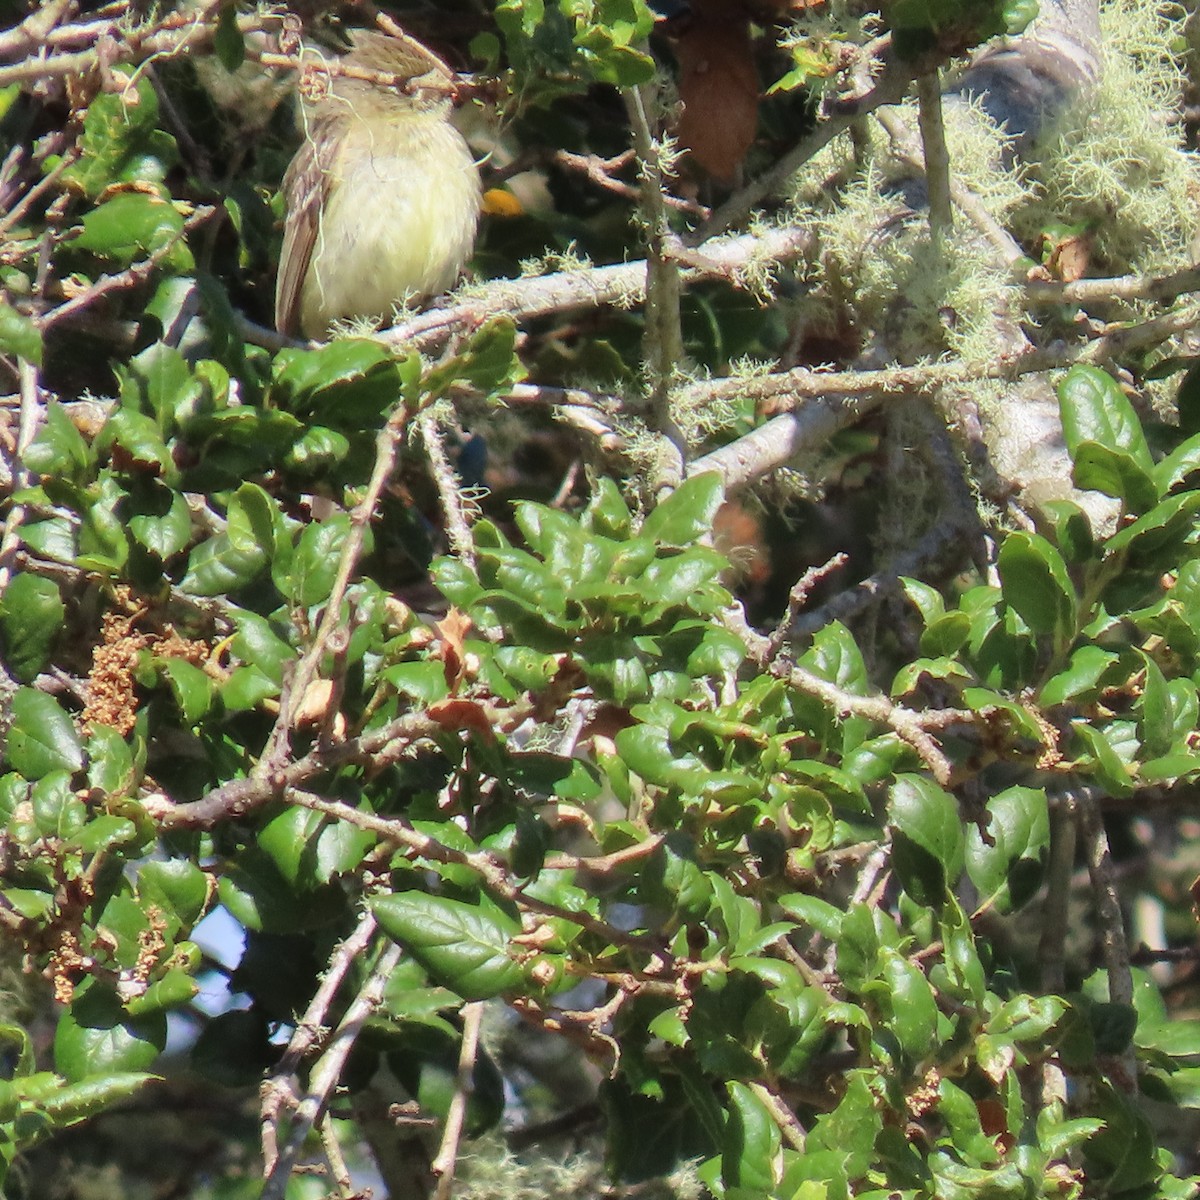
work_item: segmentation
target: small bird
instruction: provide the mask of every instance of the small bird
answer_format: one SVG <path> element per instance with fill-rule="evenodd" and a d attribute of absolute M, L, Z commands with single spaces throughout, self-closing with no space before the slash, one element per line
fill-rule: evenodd
<path fill-rule="evenodd" d="M 354 34 L 352 49 L 339 61 L 346 66 L 399 76 L 404 83 L 390 87 L 346 74 L 325 74 L 318 95 L 301 94 L 300 122 L 305 137 L 282 181 L 287 213 L 275 302 L 275 327 L 283 334 L 323 338 L 334 321 L 363 317 L 388 319 L 397 303 L 438 294 L 452 285 L 473 250 L 481 201 L 479 171 L 469 146 L 450 120 L 452 71 L 417 40 L 361 31 Z"/>

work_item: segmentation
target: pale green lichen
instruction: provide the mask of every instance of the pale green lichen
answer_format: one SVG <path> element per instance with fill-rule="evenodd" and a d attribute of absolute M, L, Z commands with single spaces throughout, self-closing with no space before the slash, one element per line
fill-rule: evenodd
<path fill-rule="evenodd" d="M 545 1200 L 548 1196 L 562 1200 L 595 1200 L 600 1197 L 616 1200 L 635 1197 L 639 1200 L 698 1200 L 705 1193 L 693 1163 L 684 1163 L 668 1175 L 631 1186 L 612 1185 L 608 1180 L 599 1148 L 595 1146 L 570 1156 L 542 1151 L 518 1155 L 507 1150 L 501 1137 L 493 1134 L 465 1147 L 460 1157 L 454 1192 L 457 1200 Z"/>
<path fill-rule="evenodd" d="M 837 306 L 847 308 L 866 341 L 877 341 L 888 358 L 906 362 L 949 352 L 969 362 L 994 357 L 996 313 L 1010 307 L 1012 298 L 1004 271 L 998 271 L 993 250 L 960 212 L 948 253 L 931 239 L 926 215 L 915 206 L 922 198 L 920 185 L 912 184 L 909 171 L 890 159 L 883 136 L 876 131 L 862 144 L 863 162 L 857 165 L 844 144 L 820 154 L 801 175 L 794 196 L 800 217 L 815 234 L 821 249 L 819 274 L 825 295 L 808 299 L 804 315 L 818 324 L 835 323 Z M 1029 199 L 1028 187 L 1004 159 L 1008 138 L 976 105 L 963 103 L 946 106 L 946 136 L 955 178 L 963 182 L 997 221 Z M 916 129 L 916 113 L 906 105 L 901 110 L 905 124 Z M 914 208 L 905 201 L 912 194 Z"/>
<path fill-rule="evenodd" d="M 1147 4 L 1139 0 L 1115 0 L 1101 9 L 1102 61 L 1097 90 L 1070 109 L 1044 133 L 1037 146 L 1030 175 L 1038 187 L 1037 199 L 1020 214 L 1018 227 L 1027 237 L 1054 221 L 1086 226 L 1092 239 L 1095 266 L 1102 272 L 1153 271 L 1180 265 L 1189 259 L 1200 179 L 1195 157 L 1185 151 L 1177 118 L 1184 78 L 1175 48 L 1182 35 L 1183 9 L 1178 5 Z"/>

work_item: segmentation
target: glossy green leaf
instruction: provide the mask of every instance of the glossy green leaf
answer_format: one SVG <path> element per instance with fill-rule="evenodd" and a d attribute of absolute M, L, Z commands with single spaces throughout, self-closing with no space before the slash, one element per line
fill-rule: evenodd
<path fill-rule="evenodd" d="M 13 695 L 11 706 L 12 722 L 8 730 L 6 757 L 10 766 L 29 779 L 38 779 L 54 771 L 77 772 L 83 765 L 82 745 L 72 720 L 51 695 L 23 686 Z"/>
<path fill-rule="evenodd" d="M 486 999 L 518 987 L 525 976 L 521 966 L 510 952 L 512 938 L 521 932 L 519 924 L 498 911 L 424 893 L 408 892 L 378 898 L 370 905 L 384 931 L 404 945 L 435 979 L 468 1000 Z"/>
<path fill-rule="evenodd" d="M 1154 466 L 1152 476 L 1159 493 L 1164 496 L 1174 491 L 1183 484 L 1190 481 L 1194 484 L 1196 472 L 1200 470 L 1200 436 L 1194 435 L 1177 447 Z"/>
<path fill-rule="evenodd" d="M 11 579 L 0 600 L 0 643 L 8 670 L 20 682 L 31 682 L 46 666 L 52 645 L 63 626 L 66 610 L 61 598 L 58 585 L 51 580 L 27 573 L 19 573 Z"/>
<path fill-rule="evenodd" d="M 31 318 L 20 312 L 6 301 L 0 301 L 0 352 L 26 361 L 37 366 L 41 366 L 43 349 L 41 333 Z"/>
<path fill-rule="evenodd" d="M 162 661 L 161 668 L 184 720 L 189 725 L 196 725 L 209 710 L 214 690 L 214 682 L 202 669 L 183 659 L 173 658 Z"/>
<path fill-rule="evenodd" d="M 1073 479 L 1078 488 L 1097 491 L 1123 501 L 1129 511 L 1140 513 L 1150 509 L 1158 499 L 1159 491 L 1151 472 L 1138 462 L 1130 451 L 1114 450 L 1097 442 L 1085 441 L 1075 449 Z"/>
<path fill-rule="evenodd" d="M 81 1082 L 91 1077 L 143 1071 L 153 1063 L 166 1043 L 166 1015 L 159 1013 L 141 1018 L 129 1017 L 114 992 L 95 981 L 79 988 L 73 1001 L 60 1015 L 54 1041 L 54 1068 L 72 1082 Z"/>
<path fill-rule="evenodd" d="M 1074 700 L 1093 700 L 1103 680 L 1119 661 L 1119 655 L 1089 642 L 1076 649 L 1065 667 L 1046 682 L 1039 697 L 1041 705 L 1048 708 Z"/>
<path fill-rule="evenodd" d="M 978 890 L 980 906 L 995 906 L 1002 912 L 1020 907 L 1031 899 L 1041 884 L 1050 841 L 1048 804 L 1044 790 L 1014 785 L 988 801 L 986 826 L 969 825 L 966 842 L 966 866 L 968 874 Z"/>
<path fill-rule="evenodd" d="M 88 780 L 89 784 L 103 794 L 107 802 L 128 793 L 136 785 L 137 777 L 130 747 L 115 729 L 93 721 L 88 727 L 86 744 Z"/>
<path fill-rule="evenodd" d="M 1195 514 L 1200 511 L 1200 492 L 1184 492 L 1170 495 L 1133 523 L 1121 529 L 1108 540 L 1106 548 L 1109 555 L 1125 554 L 1132 565 L 1140 567 L 1155 564 L 1164 552 L 1170 553 L 1175 545 L 1191 531 Z M 1164 568 L 1175 564 L 1163 561 Z"/>
<path fill-rule="evenodd" d="M 642 525 L 641 536 L 664 545 L 687 546 L 712 530 L 712 523 L 723 500 L 724 489 L 721 476 L 715 472 L 691 476 L 653 510 Z"/>
<path fill-rule="evenodd" d="M 1074 588 L 1061 555 L 1047 540 L 1039 535 L 1015 531 L 1006 537 L 1000 550 L 997 563 L 1004 599 L 1035 632 L 1060 637 L 1069 636 L 1074 630 L 1077 603 Z"/>
<path fill-rule="evenodd" d="M 922 1062 L 936 1045 L 937 1009 L 932 988 L 921 968 L 896 952 L 885 947 L 881 952 L 882 982 L 881 996 L 886 994 L 890 1015 L 886 1025 L 892 1031 L 910 1063 Z"/>
<path fill-rule="evenodd" d="M 338 513 L 319 523 L 315 522 L 304 528 L 291 564 L 291 593 L 294 602 L 303 607 L 311 607 L 327 599 L 337 573 L 342 549 L 350 532 L 350 519 L 347 513 Z"/>
<path fill-rule="evenodd" d="M 271 859 L 289 884 L 303 888 L 311 888 L 353 871 L 376 840 L 375 835 L 321 813 L 297 806 L 289 806 L 265 825 L 258 836 L 258 843 Z"/>
<path fill-rule="evenodd" d="M 205 912 L 212 895 L 211 880 L 195 863 L 183 858 L 150 861 L 142 865 L 138 873 L 137 886 L 139 898 L 170 913 L 182 929 L 191 929 Z"/>
<path fill-rule="evenodd" d="M 1162 671 L 1152 657 L 1143 653 L 1144 677 L 1142 692 L 1137 704 L 1139 719 L 1138 727 L 1144 754 L 1148 759 L 1165 755 L 1171 750 L 1175 740 L 1175 717 L 1172 693 Z"/>
<path fill-rule="evenodd" d="M 242 65 L 245 55 L 245 42 L 237 23 L 237 7 L 235 3 L 226 3 L 220 8 L 214 40 L 214 49 L 221 64 L 226 71 L 234 72 Z"/>
<path fill-rule="evenodd" d="M 1079 364 L 1071 368 L 1058 387 L 1059 405 L 1068 451 L 1073 457 L 1084 442 L 1094 442 L 1112 451 L 1124 451 L 1146 472 L 1152 471 L 1153 463 L 1140 422 L 1129 400 L 1112 377 L 1097 367 Z"/>
<path fill-rule="evenodd" d="M 770 1193 L 774 1180 L 775 1159 L 782 1144 L 779 1128 L 766 1106 L 750 1087 L 735 1081 L 726 1084 L 729 1098 L 729 1113 L 722 1149 L 722 1179 L 727 1187 L 736 1187 L 763 1194 Z"/>
<path fill-rule="evenodd" d="M 1115 796 L 1130 796 L 1134 790 L 1129 770 L 1101 731 L 1085 721 L 1072 722 L 1071 728 L 1084 747 L 1082 761 L 1088 763 L 1097 780 Z"/>
<path fill-rule="evenodd" d="M 82 222 L 82 231 L 72 244 L 127 266 L 135 260 L 177 245 L 181 250 L 174 260 L 179 269 L 186 269 L 192 265 L 190 255 L 180 240 L 183 230 L 183 218 L 175 206 L 160 196 L 141 191 L 119 192 L 86 215 Z"/>
<path fill-rule="evenodd" d="M 893 866 L 904 888 L 918 903 L 935 906 L 940 905 L 948 888 L 956 881 L 963 865 L 964 838 L 961 819 L 955 799 L 927 778 L 916 775 L 899 775 L 889 793 L 888 821 L 891 829 Z"/>

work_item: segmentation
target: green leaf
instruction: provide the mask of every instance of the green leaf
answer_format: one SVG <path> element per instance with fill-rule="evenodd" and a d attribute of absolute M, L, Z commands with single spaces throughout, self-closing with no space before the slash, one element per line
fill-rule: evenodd
<path fill-rule="evenodd" d="M 1192 435 L 1154 466 L 1152 476 L 1160 495 L 1164 496 L 1173 491 L 1181 484 L 1191 479 L 1200 468 L 1200 435 Z"/>
<path fill-rule="evenodd" d="M 174 140 L 156 128 L 159 115 L 158 100 L 151 81 L 143 76 L 135 86 L 97 95 L 87 104 L 81 148 L 82 157 L 64 172 L 64 181 L 81 189 L 90 197 L 96 197 L 116 180 L 142 180 L 161 181 L 177 156 Z"/>
<path fill-rule="evenodd" d="M 237 3 L 230 2 L 223 5 L 220 10 L 214 40 L 214 49 L 218 59 L 225 70 L 231 73 L 239 69 L 245 59 L 245 43 L 237 22 Z"/>
<path fill-rule="evenodd" d="M 150 861 L 143 864 L 138 872 L 137 887 L 139 901 L 149 905 L 153 904 L 171 915 L 183 930 L 192 928 L 205 912 L 212 894 L 211 879 L 192 861 L 182 858 Z"/>
<path fill-rule="evenodd" d="M 509 953 L 510 941 L 521 932 L 519 923 L 501 912 L 442 897 L 412 891 L 378 898 L 370 904 L 382 928 L 394 939 L 404 944 L 432 977 L 467 1000 L 486 999 L 517 988 L 523 981 L 524 971 Z"/>
<path fill-rule="evenodd" d="M 290 806 L 265 825 L 258 836 L 258 844 L 274 862 L 283 878 L 291 885 L 307 889 L 323 884 L 353 871 L 376 841 L 376 835 L 324 814 L 297 806 Z"/>
<path fill-rule="evenodd" d="M 23 359 L 34 365 L 41 365 L 43 349 L 41 333 L 33 321 L 5 301 L 0 300 L 0 352 Z"/>
<path fill-rule="evenodd" d="M 136 505 L 136 510 L 130 514 L 128 521 L 130 531 L 136 541 L 161 559 L 166 560 L 183 550 L 187 545 L 191 535 L 191 514 L 184 496 L 179 492 L 156 481 L 148 481 L 144 485 L 131 489 L 131 507 Z"/>
<path fill-rule="evenodd" d="M 39 779 L 55 771 L 77 772 L 83 765 L 82 746 L 72 720 L 50 695 L 27 687 L 20 687 L 13 696 L 11 710 L 12 722 L 8 731 L 6 758 L 11 767 L 30 780 Z"/>
<path fill-rule="evenodd" d="M 1095 543 L 1090 520 L 1082 508 L 1071 500 L 1051 500 L 1043 503 L 1039 514 L 1050 538 L 1069 563 L 1084 563 L 1094 555 Z"/>
<path fill-rule="evenodd" d="M 181 240 L 184 224 L 183 217 L 173 204 L 159 196 L 142 191 L 121 191 L 84 216 L 81 233 L 71 244 L 110 259 L 124 266 L 178 243 L 178 251 L 171 255 L 171 265 L 180 271 L 194 267 L 190 254 Z"/>
<path fill-rule="evenodd" d="M 194 727 L 208 711 L 212 702 L 214 682 L 202 669 L 183 659 L 177 658 L 160 659 L 161 670 L 166 678 L 185 723 Z"/>
<path fill-rule="evenodd" d="M 880 1107 L 868 1083 L 869 1073 L 861 1069 L 849 1072 L 841 1100 L 833 1111 L 819 1116 L 806 1144 L 806 1154 L 828 1150 L 847 1156 L 846 1173 L 852 1178 L 864 1173 L 874 1157 L 875 1140 L 882 1127 Z"/>
<path fill-rule="evenodd" d="M 653 510 L 646 519 L 640 532 L 642 537 L 666 545 L 684 547 L 690 545 L 703 535 L 711 531 L 714 518 L 723 501 L 724 490 L 721 476 L 714 472 L 691 476 Z"/>
<path fill-rule="evenodd" d="M 967 641 L 970 635 L 972 620 L 969 614 L 961 611 L 953 611 L 936 618 L 929 622 L 920 640 L 919 647 L 921 654 L 934 658 L 956 654 Z"/>
<path fill-rule="evenodd" d="M 1134 789 L 1132 780 L 1128 769 L 1102 731 L 1086 721 L 1075 721 L 1070 724 L 1072 730 L 1084 745 L 1085 752 L 1080 761 L 1089 764 L 1096 779 L 1114 795 L 1122 797 L 1132 795 Z"/>
<path fill-rule="evenodd" d="M 0 601 L 0 637 L 3 643 L 4 660 L 12 675 L 21 682 L 31 682 L 47 665 L 52 644 L 63 626 L 66 612 L 57 584 L 50 580 L 28 573 L 19 573 L 12 578 Z"/>
<path fill-rule="evenodd" d="M 44 776 L 35 783 L 31 791 L 32 812 L 37 830 L 43 837 L 63 839 L 69 838 L 82 828 L 87 818 L 85 806 L 72 787 L 70 772 L 65 771 L 54 771 Z"/>
<path fill-rule="evenodd" d="M 885 998 L 891 1014 L 887 1026 L 894 1034 L 909 1062 L 916 1065 L 935 1052 L 938 1010 L 932 989 L 921 968 L 896 951 L 886 947 L 881 949 L 882 985 L 872 985 L 880 989 L 878 994 Z"/>
<path fill-rule="evenodd" d="M 1060 411 L 1068 452 L 1073 459 L 1084 442 L 1095 442 L 1111 451 L 1126 451 L 1136 464 L 1146 472 L 1152 471 L 1153 462 L 1139 419 L 1130 402 L 1114 379 L 1102 370 L 1089 365 L 1076 365 L 1070 369 L 1058 387 Z"/>
<path fill-rule="evenodd" d="M 1139 730 L 1143 750 L 1148 759 L 1166 755 L 1176 742 L 1175 717 L 1172 691 L 1155 660 L 1142 651 L 1145 674 L 1141 695 L 1136 706 L 1139 716 Z"/>
<path fill-rule="evenodd" d="M 938 979 L 938 986 L 944 990 L 952 986 L 961 998 L 982 1008 L 986 991 L 986 979 L 985 970 L 980 958 L 969 919 L 956 900 L 952 896 L 943 907 L 941 925 L 946 979 Z"/>
<path fill-rule="evenodd" d="M 93 721 L 88 728 L 88 738 L 86 746 L 88 763 L 88 783 L 103 794 L 108 802 L 129 793 L 137 781 L 132 754 L 126 741 L 115 729 Z"/>
<path fill-rule="evenodd" d="M 525 370 L 516 352 L 516 324 L 511 318 L 499 317 L 489 321 L 475 332 L 466 348 L 453 363 L 454 381 L 465 381 L 486 397 L 510 388 L 525 377 Z"/>
<path fill-rule="evenodd" d="M 401 694 L 410 698 L 420 705 L 427 706 L 445 698 L 449 693 L 444 664 L 432 661 L 420 661 L 395 664 L 382 672 L 382 678 Z"/>
<path fill-rule="evenodd" d="M 898 775 L 890 791 L 888 817 L 891 829 L 893 865 L 904 889 L 917 903 L 936 907 L 941 905 L 949 887 L 955 883 L 963 867 L 964 839 L 961 820 L 955 799 L 927 778 L 916 775 Z"/>
<path fill-rule="evenodd" d="M 1002 11 L 1002 18 L 1004 26 L 1003 32 L 1012 37 L 1019 35 L 1037 18 L 1040 9 L 1039 0 L 1004 0 Z"/>
<path fill-rule="evenodd" d="M 1006 537 L 999 553 L 997 566 L 1001 579 L 1001 589 L 1005 602 L 1020 615 L 1034 632 L 1053 635 L 1059 639 L 1073 635 L 1076 618 L 1076 595 L 1065 564 L 1057 549 L 1041 535 L 1015 531 Z"/>
<path fill-rule="evenodd" d="M 350 533 L 350 519 L 347 513 L 336 513 L 323 521 L 305 526 L 291 563 L 291 595 L 294 603 L 305 608 L 319 604 L 328 598 L 338 571 L 342 550 Z"/>
<path fill-rule="evenodd" d="M 817 897 L 801 893 L 793 893 L 780 897 L 778 902 L 781 909 L 790 916 L 815 930 L 832 943 L 836 942 L 840 933 L 844 913 L 834 905 Z"/>
<path fill-rule="evenodd" d="M 594 486 L 593 493 L 582 519 L 583 526 L 591 532 L 607 537 L 623 541 L 629 538 L 632 528 L 632 517 L 616 482 L 608 476 L 601 476 Z"/>
<path fill-rule="evenodd" d="M 1014 785 L 988 801 L 988 820 L 984 829 L 972 824 L 968 830 L 966 844 L 966 869 L 979 894 L 979 906 L 996 906 L 1002 913 L 1020 907 L 1031 899 L 1041 885 L 1050 837 L 1048 807 L 1044 790 Z"/>
<path fill-rule="evenodd" d="M 945 614 L 945 601 L 938 590 L 918 580 L 907 577 L 900 577 L 899 581 L 907 597 L 918 609 L 926 627 Z"/>
<path fill-rule="evenodd" d="M 1127 450 L 1115 450 L 1094 441 L 1084 441 L 1076 447 L 1073 458 L 1074 467 L 1072 477 L 1077 487 L 1098 492 L 1123 501 L 1127 509 L 1136 513 L 1141 513 L 1152 507 L 1159 497 L 1159 491 L 1152 473 Z"/>
<path fill-rule="evenodd" d="M 323 392 L 345 393 L 348 388 L 363 385 L 386 392 L 378 398 L 380 411 L 391 400 L 396 399 L 398 387 L 394 361 L 388 349 L 376 340 L 346 337 L 312 350 L 286 348 L 276 355 L 273 366 L 272 393 L 279 390 L 299 408 L 306 408 Z"/>
<path fill-rule="evenodd" d="M 1074 651 L 1066 667 L 1047 681 L 1041 691 L 1039 699 L 1042 708 L 1049 708 L 1077 698 L 1091 700 L 1097 695 L 1102 681 L 1111 668 L 1120 661 L 1119 656 L 1092 643 L 1086 643 Z"/>
<path fill-rule="evenodd" d="M 181 968 L 173 968 L 150 985 L 144 993 L 127 1002 L 126 1010 L 132 1017 L 143 1018 L 156 1013 L 164 1013 L 173 1008 L 177 1008 L 187 1003 L 197 995 L 199 986 L 194 978 Z"/>
<path fill-rule="evenodd" d="M 166 1043 L 166 1018 L 162 1012 L 142 1018 L 129 1017 L 115 994 L 97 981 L 89 980 L 80 986 L 71 1004 L 60 1016 L 54 1040 L 54 1068 L 72 1082 L 81 1082 L 95 1076 L 111 1076 L 117 1073 L 141 1072 L 152 1064 Z"/>
<path fill-rule="evenodd" d="M 745 1084 L 731 1080 L 726 1086 L 729 1098 L 729 1114 L 723 1139 L 721 1177 L 727 1188 L 737 1187 L 763 1195 L 771 1194 L 775 1175 L 775 1161 L 781 1146 L 780 1130 L 763 1101 Z"/>
<path fill-rule="evenodd" d="M 296 650 L 284 640 L 266 619 L 256 613 L 240 609 L 233 614 L 237 630 L 231 644 L 232 651 L 245 663 L 252 665 L 277 684 L 281 683 L 284 670 L 296 659 Z"/>
<path fill-rule="evenodd" d="M 1170 495 L 1133 523 L 1121 529 L 1108 540 L 1105 548 L 1108 555 L 1113 556 L 1123 552 L 1131 565 L 1138 567 L 1167 569 L 1177 565 L 1173 560 L 1174 545 L 1192 531 L 1194 515 L 1200 510 L 1200 492 L 1183 492 Z"/>
<path fill-rule="evenodd" d="M 126 818 L 110 814 L 101 814 L 93 818 L 65 843 L 69 848 L 78 850 L 86 854 L 97 854 L 119 846 L 130 845 L 138 840 L 138 830 L 134 823 Z"/>
<path fill-rule="evenodd" d="M 38 475 L 53 476 L 61 480 L 79 481 L 84 472 L 92 466 L 95 455 L 59 401 L 51 401 L 46 405 L 44 423 L 25 455 L 25 465 Z"/>

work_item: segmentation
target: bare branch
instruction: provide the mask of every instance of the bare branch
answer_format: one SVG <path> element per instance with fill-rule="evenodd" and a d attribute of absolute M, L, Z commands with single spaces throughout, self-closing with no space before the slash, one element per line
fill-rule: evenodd
<path fill-rule="evenodd" d="M 439 1178 L 432 1200 L 450 1200 L 452 1193 L 459 1148 L 466 1116 L 467 1106 L 474 1087 L 473 1080 L 484 1006 L 480 1001 L 465 1004 L 462 1010 L 463 1028 L 455 1091 L 450 1104 L 440 1147 L 430 1169 Z"/>
<path fill-rule="evenodd" d="M 308 1133 L 325 1112 L 341 1077 L 347 1060 L 368 1017 L 381 1003 L 388 978 L 399 963 L 403 953 L 400 946 L 392 944 L 384 949 L 376 966 L 347 1010 L 320 1059 L 313 1068 L 308 1091 L 298 1106 L 290 1126 L 286 1143 L 273 1165 L 267 1170 L 262 1196 L 264 1200 L 282 1200 L 290 1176 Z"/>

